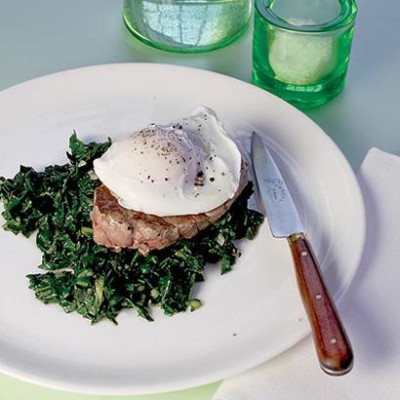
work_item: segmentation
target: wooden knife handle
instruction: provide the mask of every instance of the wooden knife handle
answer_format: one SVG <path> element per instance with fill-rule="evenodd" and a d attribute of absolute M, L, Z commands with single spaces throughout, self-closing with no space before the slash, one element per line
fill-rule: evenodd
<path fill-rule="evenodd" d="M 295 265 L 297 280 L 301 296 L 311 325 L 313 337 L 321 367 L 325 372 L 331 375 L 343 375 L 351 370 L 353 363 L 353 354 L 351 346 L 332 299 L 328 292 L 321 273 L 318 263 L 309 243 L 304 234 L 294 234 L 289 237 L 289 242 Z"/>

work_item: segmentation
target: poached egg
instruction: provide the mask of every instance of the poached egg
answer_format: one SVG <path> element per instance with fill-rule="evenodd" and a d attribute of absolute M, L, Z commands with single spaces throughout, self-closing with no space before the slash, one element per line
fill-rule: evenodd
<path fill-rule="evenodd" d="M 114 195 L 122 207 L 133 210 L 162 217 L 205 213 L 218 207 L 234 196 L 239 187 L 242 158 L 238 148 L 215 113 L 206 107 L 199 107 L 188 117 L 182 118 L 165 125 L 152 124 L 123 139 L 114 142 L 101 158 L 94 161 L 94 170 L 99 179 Z"/>

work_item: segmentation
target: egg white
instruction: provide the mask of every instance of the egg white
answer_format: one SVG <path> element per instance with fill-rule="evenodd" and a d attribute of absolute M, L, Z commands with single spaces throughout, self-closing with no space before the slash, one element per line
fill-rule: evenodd
<path fill-rule="evenodd" d="M 159 216 L 173 216 L 203 213 L 214 209 L 233 197 L 239 186 L 241 163 L 241 155 L 235 143 L 225 130 L 221 122 L 213 111 L 205 107 L 198 107 L 191 116 L 177 120 L 167 125 L 151 125 L 121 140 L 115 141 L 101 158 L 94 161 L 95 172 L 103 184 L 117 197 L 121 207 Z"/>

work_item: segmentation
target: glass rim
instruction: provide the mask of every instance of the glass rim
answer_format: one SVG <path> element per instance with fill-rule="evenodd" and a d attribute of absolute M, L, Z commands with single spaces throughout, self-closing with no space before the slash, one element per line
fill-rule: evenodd
<path fill-rule="evenodd" d="M 357 4 L 355 0 L 337 0 L 340 4 L 340 13 L 332 19 L 322 24 L 308 25 L 295 25 L 288 22 L 284 19 L 278 16 L 271 8 L 271 4 L 274 0 L 255 0 L 255 7 L 259 14 L 269 23 L 275 26 L 289 31 L 298 32 L 325 32 L 337 30 L 350 25 L 354 22 L 358 9 Z"/>

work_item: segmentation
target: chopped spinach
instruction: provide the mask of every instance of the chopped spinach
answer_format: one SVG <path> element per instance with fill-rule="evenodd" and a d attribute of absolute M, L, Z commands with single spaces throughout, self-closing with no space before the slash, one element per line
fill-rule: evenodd
<path fill-rule="evenodd" d="M 203 274 L 206 263 L 220 262 L 222 274 L 230 271 L 239 253 L 234 242 L 242 238 L 252 239 L 263 219 L 261 214 L 247 208 L 247 201 L 253 191 L 250 183 L 231 208 L 219 221 L 190 240 L 182 240 L 163 250 L 155 251 L 144 257 L 138 251 L 127 249 L 117 254 L 94 242 L 90 214 L 93 204 L 94 189 L 100 184 L 92 169 L 92 161 L 101 156 L 111 144 L 110 140 L 104 143 L 82 143 L 74 132 L 69 141 L 68 164 L 50 166 L 39 172 L 23 165 L 13 179 L 0 178 L 0 199 L 4 205 L 3 216 L 5 220 L 4 229 L 28 237 L 36 231 L 36 243 L 42 254 L 41 268 L 45 272 L 28 275 L 29 286 L 43 303 L 57 303 L 67 312 L 77 312 L 94 323 L 105 317 L 114 322 L 122 309 L 133 309 L 142 317 L 152 321 L 151 306 L 158 305 L 168 316 L 188 309 L 195 310 L 201 306 L 201 300 L 192 297 L 193 284 L 204 280 Z"/>

